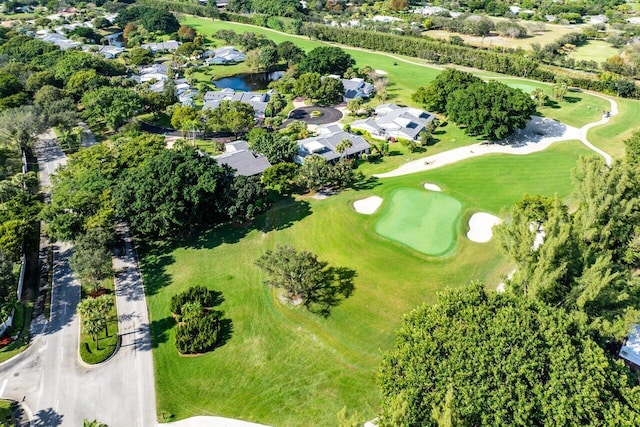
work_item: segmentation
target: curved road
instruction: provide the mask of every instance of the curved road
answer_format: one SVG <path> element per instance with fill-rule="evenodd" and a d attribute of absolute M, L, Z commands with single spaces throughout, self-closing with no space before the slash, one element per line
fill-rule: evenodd
<path fill-rule="evenodd" d="M 149 325 L 146 303 L 132 239 L 125 225 L 119 223 L 118 230 L 124 243 L 123 254 L 114 258 L 116 296 L 119 318 L 119 332 L 122 337 L 122 347 L 107 363 L 97 367 L 89 367 L 80 363 L 78 354 L 79 324 L 76 308 L 80 298 L 80 286 L 67 263 L 72 251 L 70 244 L 56 244 L 54 254 L 51 314 L 48 323 L 42 316 L 32 322 L 32 341 L 30 347 L 24 352 L 0 366 L 0 397 L 12 399 L 22 403 L 34 426 L 81 426 L 84 419 L 97 419 L 114 427 L 122 426 L 151 427 L 156 426 L 155 394 Z M 66 162 L 66 158 L 49 132 L 41 137 L 34 150 L 38 157 L 43 189 L 49 186 L 49 176 L 57 166 Z M 96 142 L 89 133 L 83 145 L 88 146 Z"/>

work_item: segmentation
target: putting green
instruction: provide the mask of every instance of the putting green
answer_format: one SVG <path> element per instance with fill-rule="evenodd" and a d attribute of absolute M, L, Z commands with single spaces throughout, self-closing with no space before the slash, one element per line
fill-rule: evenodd
<path fill-rule="evenodd" d="M 457 200 L 443 193 L 412 189 L 399 189 L 393 193 L 375 226 L 375 232 L 386 238 L 393 240 L 425 254 L 436 256 L 442 256 L 454 249 L 457 239 L 458 223 L 462 209 L 462 204 Z"/>

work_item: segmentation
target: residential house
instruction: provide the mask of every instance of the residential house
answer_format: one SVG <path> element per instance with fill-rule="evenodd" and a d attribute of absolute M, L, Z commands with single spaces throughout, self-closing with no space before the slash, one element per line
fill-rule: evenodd
<path fill-rule="evenodd" d="M 624 344 L 619 351 L 619 356 L 630 364 L 640 370 L 640 324 L 636 324 L 630 332 L 627 337 Z"/>
<path fill-rule="evenodd" d="M 229 166 L 236 170 L 235 175 L 250 176 L 261 174 L 266 169 L 272 166 L 265 156 L 259 154 L 255 154 L 251 151 L 247 142 L 241 140 L 226 144 L 224 153 L 213 157 L 220 164 Z"/>
<path fill-rule="evenodd" d="M 226 46 L 211 50 L 205 51 L 202 55 L 203 58 L 206 58 L 206 63 L 209 65 L 220 65 L 233 64 L 244 61 L 246 59 L 246 55 L 242 52 L 238 50 L 231 46 Z"/>
<path fill-rule="evenodd" d="M 114 59 L 120 54 L 126 50 L 122 47 L 112 46 L 107 46 L 87 45 L 83 45 L 81 50 L 92 52 L 95 47 L 95 53 L 102 55 L 106 59 Z"/>
<path fill-rule="evenodd" d="M 139 68 L 139 75 L 133 78 L 139 83 L 148 82 L 153 80 L 158 81 L 164 81 L 168 79 L 168 66 L 161 64 L 155 64 Z"/>
<path fill-rule="evenodd" d="M 356 98 L 368 98 L 372 96 L 375 91 L 375 88 L 373 84 L 367 82 L 360 78 L 354 78 L 350 79 L 341 79 L 344 87 L 344 92 L 343 99 L 347 102 Z"/>
<path fill-rule="evenodd" d="M 247 92 L 235 91 L 232 89 L 227 88 L 220 91 L 209 91 L 204 94 L 204 101 L 203 110 L 213 109 L 218 108 L 222 101 L 239 101 L 250 105 L 254 108 L 255 118 L 264 118 L 267 105 L 270 99 L 271 92 Z"/>
<path fill-rule="evenodd" d="M 347 157 L 369 152 L 370 145 L 363 137 L 346 132 L 339 126 L 335 125 L 319 126 L 317 130 L 318 135 L 297 141 L 298 147 L 298 154 L 294 160 L 297 164 L 302 164 L 305 158 L 316 153 L 330 162 L 335 161 L 342 156 Z M 351 146 L 342 153 L 338 152 L 338 145 L 347 138 L 351 143 Z"/>
<path fill-rule="evenodd" d="M 596 25 L 601 24 L 605 24 L 609 22 L 609 18 L 602 14 L 599 15 L 587 16 L 586 15 L 585 19 L 588 24 Z"/>
<path fill-rule="evenodd" d="M 139 47 L 150 50 L 152 53 L 163 52 L 171 52 L 176 50 L 182 43 L 175 40 L 169 40 L 163 42 L 143 44 Z"/>
<path fill-rule="evenodd" d="M 368 132 L 373 137 L 379 139 L 392 139 L 419 140 L 420 134 L 435 117 L 431 114 L 419 109 L 408 107 L 401 107 L 394 104 L 383 104 L 375 108 L 375 116 L 373 117 L 355 121 L 351 124 L 351 128 Z"/>
<path fill-rule="evenodd" d="M 58 33 L 45 32 L 35 37 L 45 42 L 54 44 L 62 50 L 77 48 L 81 46 L 80 42 L 70 40 L 65 36 Z"/>
<path fill-rule="evenodd" d="M 425 7 L 418 8 L 413 11 L 413 12 L 417 14 L 421 14 L 427 16 L 432 16 L 438 14 L 442 14 L 446 12 L 450 12 L 446 9 L 441 7 L 435 6 L 423 6 Z"/>
<path fill-rule="evenodd" d="M 379 15 L 377 15 L 372 18 L 372 21 L 376 22 L 387 23 L 398 22 L 403 20 L 400 18 L 389 16 Z"/>
<path fill-rule="evenodd" d="M 109 46 L 124 47 L 124 43 L 121 38 L 123 36 L 123 32 L 117 32 L 110 34 L 106 35 L 102 38 L 104 42 L 106 42 Z"/>

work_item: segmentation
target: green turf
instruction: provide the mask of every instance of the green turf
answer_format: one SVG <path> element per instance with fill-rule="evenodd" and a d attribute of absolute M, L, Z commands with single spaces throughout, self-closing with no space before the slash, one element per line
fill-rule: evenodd
<path fill-rule="evenodd" d="M 375 231 L 382 236 L 405 245 L 419 252 L 434 256 L 440 256 L 445 255 L 454 249 L 457 239 L 458 224 L 463 205 L 457 200 L 443 193 L 412 189 L 399 189 L 394 192 L 386 203 L 375 226 Z"/>
<path fill-rule="evenodd" d="M 118 337 L 118 323 L 117 308 L 114 304 L 107 321 L 108 337 L 104 330 L 96 338 L 81 331 L 79 346 L 79 351 L 81 359 L 88 364 L 97 364 L 105 361 L 113 354 L 117 347 Z M 100 287 L 105 290 L 107 294 L 113 294 L 114 290 L 114 281 L 112 277 L 102 280 Z M 83 299 L 90 293 L 91 289 L 83 285 L 82 293 Z"/>
<path fill-rule="evenodd" d="M 619 158 L 623 157 L 625 152 L 624 141 L 631 136 L 632 132 L 638 129 L 638 119 L 640 116 L 640 101 L 627 99 L 615 98 L 618 104 L 619 114 L 611 117 L 610 121 L 605 125 L 596 127 L 591 129 L 588 134 L 589 141 L 606 152 L 614 157 Z"/>
<path fill-rule="evenodd" d="M 544 152 L 525 156 L 494 155 L 476 158 L 433 171 L 371 182 L 358 191 L 346 191 L 323 200 L 306 197 L 281 202 L 247 228 L 224 227 L 194 235 L 174 246 L 160 245 L 141 249 L 141 259 L 151 319 L 158 413 L 183 418 L 196 415 L 218 415 L 283 426 L 336 425 L 336 413 L 345 406 L 362 414 L 361 422 L 373 418 L 380 407 L 375 375 L 382 354 L 391 348 L 403 314 L 417 305 L 434 301 L 437 293 L 446 287 L 460 287 L 474 279 L 482 280 L 493 288 L 512 267 L 503 260 L 494 241 L 484 244 L 471 243 L 464 235 L 467 223 L 460 221 L 456 247 L 449 257 L 429 257 L 379 236 L 374 230 L 377 215 L 357 215 L 352 208 L 353 202 L 372 195 L 388 200 L 399 189 L 411 188 L 421 191 L 423 182 L 435 182 L 463 204 L 463 219 L 478 211 L 497 213 L 500 209 L 511 205 L 525 193 L 567 196 L 571 192 L 570 174 L 578 155 L 591 153 L 578 142 L 565 142 L 554 145 Z M 257 258 L 277 244 L 289 244 L 301 250 L 310 250 L 333 265 L 351 268 L 357 271 L 354 294 L 334 309 L 326 319 L 279 301 L 277 293 L 263 286 L 263 275 L 254 264 Z M 174 346 L 174 321 L 169 309 L 171 296 L 193 285 L 204 285 L 223 292 L 225 300 L 220 308 L 233 323 L 233 330 L 227 343 L 210 354 L 194 357 L 180 357 Z"/>
<path fill-rule="evenodd" d="M 584 44 L 576 48 L 574 51 L 569 54 L 569 57 L 578 60 L 595 61 L 599 63 L 603 62 L 609 57 L 620 54 L 620 50 L 604 40 L 589 40 Z"/>

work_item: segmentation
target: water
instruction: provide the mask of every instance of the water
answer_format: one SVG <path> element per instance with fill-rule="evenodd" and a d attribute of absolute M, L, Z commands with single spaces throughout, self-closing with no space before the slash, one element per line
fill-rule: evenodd
<path fill-rule="evenodd" d="M 275 72 L 247 73 L 239 74 L 229 77 L 213 80 L 213 83 L 217 88 L 222 89 L 229 88 L 238 91 L 246 91 L 267 90 L 270 82 L 275 81 L 282 77 L 286 73 L 283 71 L 273 71 Z"/>

